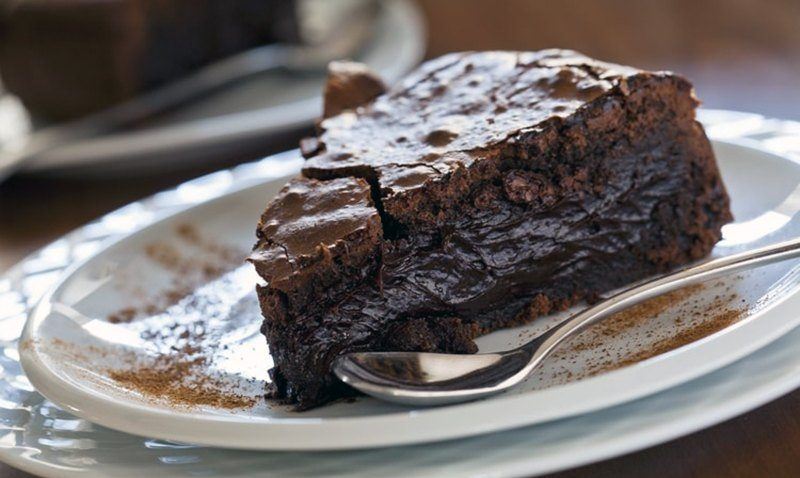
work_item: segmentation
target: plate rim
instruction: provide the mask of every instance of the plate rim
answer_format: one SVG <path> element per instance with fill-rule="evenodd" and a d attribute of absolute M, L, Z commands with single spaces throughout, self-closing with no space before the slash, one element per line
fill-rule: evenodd
<path fill-rule="evenodd" d="M 522 427 L 588 413 L 641 398 L 692 380 L 738 360 L 782 336 L 797 325 L 800 318 L 784 322 L 778 327 L 728 354 L 717 354 L 717 360 L 703 361 L 701 366 L 687 368 L 654 386 L 641 386 L 623 399 L 594 400 L 594 405 L 569 409 L 543 420 L 530 413 L 532 395 L 539 396 L 542 401 L 554 400 L 546 396 L 578 388 L 588 389 L 630 381 L 631 377 L 669 366 L 674 356 L 689 358 L 705 354 L 705 344 L 714 343 L 769 313 L 776 314 L 775 309 L 789 309 L 793 299 L 800 300 L 797 287 L 781 299 L 736 325 L 681 348 L 628 367 L 572 383 L 529 393 L 440 408 L 397 412 L 365 417 L 287 418 L 244 417 L 222 416 L 155 410 L 133 403 L 114 403 L 71 381 L 67 400 L 63 396 L 63 390 L 53 390 L 54 378 L 63 378 L 47 366 L 37 347 L 21 347 L 20 360 L 30 381 L 45 397 L 78 416 L 111 428 L 134 434 L 219 447 L 256 450 L 347 450 L 439 441 Z M 104 253 L 151 229 L 164 225 L 172 218 L 188 211 L 254 187 L 262 186 L 276 178 L 259 178 L 248 184 L 238 183 L 213 198 L 186 206 L 157 218 L 144 227 L 116 239 L 82 261 L 72 264 L 39 302 L 26 322 L 22 340 L 30 341 L 36 325 L 45 320 L 53 295 L 71 279 L 76 272 Z M 194 429 L 198 420 L 215 427 L 236 424 L 239 434 L 243 426 L 253 433 L 264 426 L 272 427 L 273 444 L 267 445 L 250 437 L 231 444 L 230 433 L 206 431 L 211 440 L 192 434 L 188 436 L 174 431 L 175 422 Z M 459 418 L 492 409 L 491 402 L 505 410 L 505 419 L 453 427 Z M 752 154 L 766 155 L 798 165 L 792 158 L 774 153 L 744 141 L 726 140 L 716 142 L 748 150 Z M 394 426 L 394 436 L 381 440 L 361 438 L 362 427 L 370 425 Z M 347 436 L 351 440 L 325 445 L 313 436 L 320 433 L 319 421 L 325 422 L 329 432 Z M 132 428 L 103 413 L 109 410 L 122 409 L 126 415 L 125 423 L 138 422 L 143 426 Z M 173 427 L 166 433 L 153 433 L 153 425 L 161 425 L 160 420 L 169 416 Z M 434 430 L 421 438 L 419 433 L 407 430 L 420 421 L 425 421 L 425 428 Z M 404 437 L 398 438 L 396 432 L 406 429 Z M 226 436 L 224 443 L 219 441 L 216 436 Z M 82 405 L 90 404 L 88 412 Z M 299 433 L 307 436 L 291 436 Z"/>

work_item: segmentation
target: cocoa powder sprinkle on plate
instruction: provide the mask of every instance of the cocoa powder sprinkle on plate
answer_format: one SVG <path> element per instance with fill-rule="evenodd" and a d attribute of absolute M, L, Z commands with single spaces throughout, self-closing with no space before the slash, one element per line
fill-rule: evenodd
<path fill-rule="evenodd" d="M 137 363 L 128 368 L 109 371 L 109 376 L 118 383 L 149 398 L 166 401 L 173 405 L 196 406 L 208 406 L 225 409 L 250 408 L 258 402 L 259 397 L 247 396 L 233 392 L 224 380 L 207 375 L 203 367 L 206 361 L 205 357 L 196 355 L 192 349 L 186 349 L 174 354 L 159 355 L 150 363 Z"/>
<path fill-rule="evenodd" d="M 614 364 L 610 369 L 602 370 L 603 371 L 620 368 L 657 356 L 684 346 L 704 338 L 725 328 L 738 321 L 744 314 L 745 310 L 729 309 L 725 309 L 721 311 L 713 313 L 710 318 L 694 325 L 687 330 L 681 331 L 670 337 L 658 341 L 647 350 L 643 350 L 628 357 Z"/>
<path fill-rule="evenodd" d="M 181 224 L 175 227 L 175 236 L 186 245 L 199 250 L 203 253 L 199 261 L 195 254 L 188 258 L 181 248 L 169 243 L 149 243 L 144 248 L 144 255 L 149 259 L 175 275 L 174 284 L 154 297 L 143 297 L 142 305 L 135 307 L 126 307 L 107 316 L 107 321 L 114 324 L 128 323 L 142 316 L 153 315 L 162 312 L 168 307 L 175 304 L 198 287 L 215 279 L 243 263 L 246 253 L 235 248 L 204 238 L 194 226 L 187 224 Z"/>

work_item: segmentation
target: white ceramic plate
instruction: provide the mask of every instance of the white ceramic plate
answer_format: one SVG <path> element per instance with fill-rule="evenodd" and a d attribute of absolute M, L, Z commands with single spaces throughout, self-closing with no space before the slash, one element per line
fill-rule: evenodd
<path fill-rule="evenodd" d="M 269 355 L 258 332 L 259 317 L 252 293 L 255 278 L 245 265 L 195 293 L 193 303 L 213 304 L 213 309 L 179 307 L 126 324 L 110 324 L 105 317 L 162 293 L 192 271 L 167 267 L 146 253 L 155 244 L 182 251 L 191 260 L 204 252 L 175 232 L 184 224 L 196 224 L 198 236 L 221 242 L 225 248 L 246 251 L 252 241 L 253 222 L 270 198 L 301 163 L 291 152 L 256 165 L 251 173 L 239 173 L 251 181 L 233 181 L 229 173 L 220 173 L 175 191 L 196 205 L 171 214 L 139 232 L 126 237 L 77 265 L 44 297 L 25 328 L 21 357 L 28 377 L 39 392 L 72 413 L 105 426 L 146 436 L 231 448 L 285 450 L 324 450 L 373 447 L 444 440 L 547 422 L 624 403 L 675 386 L 733 362 L 785 334 L 799 322 L 798 272 L 791 263 L 776 265 L 710 285 L 691 299 L 708 304 L 718 295 L 732 291 L 747 305 L 747 318 L 717 334 L 677 350 L 622 369 L 574 381 L 609 353 L 623 359 L 644 349 L 676 327 L 675 316 L 688 314 L 686 308 L 668 309 L 655 320 L 640 324 L 598 345 L 568 350 L 524 385 L 503 396 L 467 404 L 429 409 L 407 409 L 363 398 L 354 403 L 339 403 L 302 413 L 262 403 L 248 409 L 232 411 L 208 406 L 186 408 L 159 402 L 115 382 L 111 372 L 125 366 L 119 359 L 127 354 L 145 358 L 159 348 L 156 340 L 142 338 L 142 331 L 167 321 L 189 322 L 213 313 L 206 331 L 220 347 L 207 371 L 232 380 L 243 393 L 258 393 L 265 382 Z M 797 209 L 800 168 L 793 161 L 739 144 L 716 142 L 715 147 L 738 221 L 728 228 L 716 253 L 776 240 L 798 232 L 790 218 Z M 553 324 L 562 316 L 538 321 L 527 327 L 493 333 L 478 340 L 482 351 L 505 349 Z M 93 347 L 114 353 L 75 354 Z M 198 194 L 216 197 L 198 202 Z"/>
<path fill-rule="evenodd" d="M 248 150 L 246 145 L 263 144 L 265 138 L 311 125 L 320 115 L 323 74 L 300 77 L 271 72 L 194 103 L 160 119 L 158 125 L 145 129 L 108 135 L 99 138 L 77 142 L 42 155 L 24 167 L 32 171 L 96 173 L 133 172 L 140 170 L 171 169 L 187 166 L 197 166 L 198 162 L 224 156 L 226 151 Z M 415 3 L 405 0 L 382 1 L 373 37 L 356 59 L 369 65 L 390 83 L 399 79 L 423 58 L 425 46 L 425 27 Z M 24 123 L 19 103 L 12 97 L 0 97 L 0 143 Z"/>
<path fill-rule="evenodd" d="M 68 235 L 36 253 L 0 277 L 0 459 L 32 473 L 53 477 L 137 477 L 150 474 L 167 478 L 197 476 L 319 476 L 323 474 L 346 477 L 400 476 L 450 477 L 529 476 L 572 467 L 648 447 L 712 425 L 766 403 L 800 385 L 800 330 L 795 330 L 774 343 L 726 367 L 685 384 L 633 402 L 584 415 L 505 432 L 433 444 L 344 452 L 245 452 L 199 447 L 134 436 L 104 428 L 72 415 L 41 397 L 24 376 L 18 360 L 17 341 L 29 310 L 64 273 L 64 268 L 104 247 L 107 242 L 145 226 L 162 215 L 221 192 L 220 181 L 192 181 L 193 195 L 180 194 L 174 189 L 120 209 Z M 758 115 L 704 110 L 701 116 L 709 132 L 716 137 L 747 139 L 754 145 L 800 161 L 800 123 L 764 119 Z M 246 165 L 225 174 L 233 183 L 255 176 L 262 178 L 274 173 L 274 166 Z"/>

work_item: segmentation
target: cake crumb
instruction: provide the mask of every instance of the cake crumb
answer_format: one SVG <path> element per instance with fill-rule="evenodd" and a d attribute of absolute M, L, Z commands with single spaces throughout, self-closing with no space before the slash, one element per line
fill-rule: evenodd
<path fill-rule="evenodd" d="M 138 313 L 137 309 L 133 307 L 127 307 L 111 314 L 107 317 L 107 321 L 113 324 L 126 323 L 131 322 L 135 318 Z"/>

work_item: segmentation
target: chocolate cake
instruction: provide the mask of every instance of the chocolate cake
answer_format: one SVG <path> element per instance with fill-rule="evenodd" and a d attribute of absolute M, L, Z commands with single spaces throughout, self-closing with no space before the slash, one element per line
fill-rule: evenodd
<path fill-rule="evenodd" d="M 669 72 L 648 72 L 597 61 L 571 51 L 547 50 L 536 52 L 453 53 L 428 62 L 391 89 L 359 105 L 350 104 L 319 123 L 318 135 L 300 145 L 307 160 L 301 176 L 284 188 L 264 213 L 257 231 L 258 242 L 250 259 L 267 283 L 257 288 L 265 320 L 263 326 L 274 361 L 273 393 L 305 409 L 352 392 L 334 378 L 329 367 L 337 355 L 353 351 L 404 350 L 473 353 L 475 336 L 530 320 L 707 255 L 719 239 L 721 226 L 730 220 L 729 202 L 707 137 L 695 118 L 696 101 L 690 82 Z M 367 73 L 341 75 L 342 69 L 334 69 L 335 92 L 359 87 Z M 338 104 L 335 98 L 326 98 L 326 104 Z"/>
<path fill-rule="evenodd" d="M 291 41 L 297 37 L 295 2 L 290 0 L 16 0 L 0 3 L 0 75 L 6 88 L 20 97 L 27 107 L 40 116 L 57 120 L 73 118 L 101 109 L 182 76 L 205 64 L 252 47 L 277 41 Z"/>

